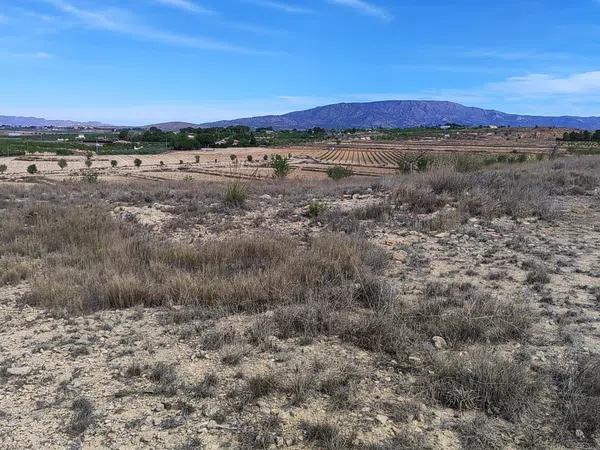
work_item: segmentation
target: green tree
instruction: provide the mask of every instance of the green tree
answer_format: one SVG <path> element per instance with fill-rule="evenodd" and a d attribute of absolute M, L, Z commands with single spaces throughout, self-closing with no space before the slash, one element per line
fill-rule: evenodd
<path fill-rule="evenodd" d="M 251 155 L 247 155 L 247 160 L 248 162 L 252 162 L 253 160 L 253 156 Z"/>
<path fill-rule="evenodd" d="M 142 161 L 138 158 L 137 157 L 134 161 L 134 163 L 135 167 L 139 168 L 142 164 Z"/>
<path fill-rule="evenodd" d="M 1 164 L 0 167 L 0 174 L 1 174 L 7 171 L 8 168 L 6 164 Z"/>
<path fill-rule="evenodd" d="M 67 167 L 68 163 L 67 163 L 66 159 L 62 158 L 60 159 L 59 159 L 57 163 L 61 170 L 63 170 Z"/>
<path fill-rule="evenodd" d="M 27 172 L 32 175 L 37 173 L 38 171 L 38 169 L 36 165 L 34 164 L 32 164 L 27 167 Z"/>
<path fill-rule="evenodd" d="M 276 154 L 271 157 L 270 165 L 274 172 L 274 176 L 278 178 L 283 178 L 287 176 L 291 170 L 289 163 L 289 159 L 283 156 Z"/>
<path fill-rule="evenodd" d="M 116 168 L 118 164 L 119 163 L 115 160 L 111 160 L 110 163 L 113 168 Z"/>

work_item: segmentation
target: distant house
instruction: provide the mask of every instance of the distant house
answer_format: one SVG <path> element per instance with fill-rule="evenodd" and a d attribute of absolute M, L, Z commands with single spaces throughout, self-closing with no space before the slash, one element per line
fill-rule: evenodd
<path fill-rule="evenodd" d="M 79 134 L 77 137 L 77 139 L 81 140 L 85 140 L 85 135 L 83 134 Z"/>
<path fill-rule="evenodd" d="M 494 125 L 490 125 L 489 128 L 492 129 L 498 129 L 498 126 Z"/>

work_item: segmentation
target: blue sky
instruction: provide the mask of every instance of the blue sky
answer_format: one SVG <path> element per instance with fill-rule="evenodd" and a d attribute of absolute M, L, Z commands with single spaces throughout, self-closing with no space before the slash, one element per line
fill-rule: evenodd
<path fill-rule="evenodd" d="M 516 113 L 560 115 L 600 115 L 600 0 L 506 0 L 499 2 L 476 0 L 311 0 L 0 0 L 0 115 L 30 115 L 58 119 L 93 120 L 129 125 L 175 120 L 199 122 L 244 116 L 286 112 L 335 102 L 392 99 L 440 99 Z"/>

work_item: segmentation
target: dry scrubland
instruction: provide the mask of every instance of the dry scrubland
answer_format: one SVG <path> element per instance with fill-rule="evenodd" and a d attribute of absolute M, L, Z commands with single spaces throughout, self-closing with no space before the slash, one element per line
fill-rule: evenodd
<path fill-rule="evenodd" d="M 116 183 L 51 182 L 29 185 L 0 185 L 0 448 L 102 448 L 211 449 L 222 448 L 408 449 L 597 448 L 600 423 L 600 157 L 583 157 L 496 167 L 462 174 L 444 167 L 422 174 L 312 182 L 293 180 L 221 183 L 131 181 Z"/>

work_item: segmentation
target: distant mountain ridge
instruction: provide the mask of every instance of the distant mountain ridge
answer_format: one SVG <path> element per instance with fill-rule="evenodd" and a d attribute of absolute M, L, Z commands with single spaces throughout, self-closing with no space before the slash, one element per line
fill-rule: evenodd
<path fill-rule="evenodd" d="M 508 114 L 500 111 L 469 107 L 456 103 L 444 101 L 425 101 L 401 100 L 399 101 L 384 101 L 365 103 L 342 103 L 324 106 L 302 111 L 292 112 L 287 114 L 235 119 L 202 124 L 201 127 L 217 127 L 237 125 L 243 125 L 255 128 L 272 127 L 277 130 L 286 129 L 306 129 L 316 127 L 331 129 L 354 128 L 406 128 L 424 126 L 436 126 L 452 123 L 470 126 L 503 126 L 526 127 L 541 126 L 575 128 L 593 130 L 600 129 L 600 117 L 582 117 L 568 116 L 554 117 Z"/>
<path fill-rule="evenodd" d="M 9 116 L 0 116 L 0 126 L 21 127 L 59 127 L 63 128 L 78 127 L 111 127 L 111 125 L 104 124 L 100 122 L 82 122 L 67 120 L 49 120 L 41 118 L 31 117 Z"/>

